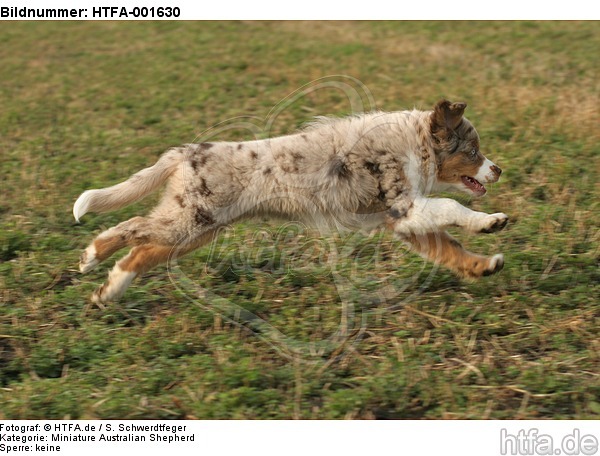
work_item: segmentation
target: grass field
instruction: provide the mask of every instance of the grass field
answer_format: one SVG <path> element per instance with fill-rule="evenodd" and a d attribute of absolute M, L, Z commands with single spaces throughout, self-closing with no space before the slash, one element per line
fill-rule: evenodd
<path fill-rule="evenodd" d="M 1 25 L 0 40 L 0 419 L 64 418 L 334 418 L 600 419 L 600 186 L 600 59 L 600 29 L 597 23 L 546 22 L 208 23 L 14 22 Z M 76 270 L 81 249 L 103 229 L 149 209 L 156 197 L 114 213 L 86 215 L 79 225 L 72 220 L 71 206 L 82 190 L 108 186 L 149 165 L 168 147 L 190 142 L 209 127 L 237 116 L 251 116 L 261 126 L 278 102 L 310 81 L 332 75 L 352 76 L 368 87 L 379 109 L 429 108 L 441 97 L 468 102 L 467 115 L 482 136 L 482 151 L 504 169 L 503 177 L 482 200 L 457 199 L 479 210 L 508 213 L 512 221 L 502 233 L 477 238 L 455 233 L 474 251 L 505 254 L 506 268 L 498 275 L 469 284 L 405 251 L 389 234 L 377 234 L 372 240 L 356 235 L 329 240 L 302 229 L 292 237 L 263 221 L 239 226 L 222 239 L 216 254 L 207 247 L 180 261 L 175 269 L 157 268 L 133 285 L 120 303 L 99 308 L 89 302 L 89 295 L 103 281 L 111 261 L 84 277 Z M 350 106 L 342 92 L 333 88 L 308 93 L 281 112 L 265 135 L 290 132 L 317 115 L 348 114 Z M 239 121 L 218 136 L 221 140 L 249 138 Z M 333 268 L 324 260 L 335 247 L 344 253 Z M 199 286 L 211 291 L 207 298 L 197 298 L 190 289 Z"/>

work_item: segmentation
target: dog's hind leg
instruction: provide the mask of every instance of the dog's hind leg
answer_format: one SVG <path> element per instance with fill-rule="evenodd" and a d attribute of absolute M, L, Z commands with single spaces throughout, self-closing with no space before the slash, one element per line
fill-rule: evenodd
<path fill-rule="evenodd" d="M 157 223 L 148 217 L 135 217 L 128 220 L 106 230 L 96 237 L 94 241 L 89 245 L 81 255 L 79 266 L 81 272 L 86 273 L 91 271 L 101 262 L 105 260 L 119 250 L 127 246 L 133 246 L 150 242 L 150 233 L 153 233 L 152 227 Z"/>
<path fill-rule="evenodd" d="M 98 303 L 113 301 L 119 299 L 130 285 L 134 278 L 153 267 L 168 260 L 170 254 L 173 249 L 171 246 L 165 246 L 149 244 L 144 244 L 133 248 L 125 257 L 118 261 L 114 267 L 110 272 L 107 281 L 95 291 L 92 297 L 92 301 Z"/>
<path fill-rule="evenodd" d="M 503 268 L 504 264 L 503 255 L 499 254 L 489 257 L 482 256 L 472 253 L 467 250 L 454 238 L 444 231 L 415 235 L 402 236 L 411 246 L 414 250 L 435 263 L 442 264 L 464 278 L 477 278 L 497 273 Z"/>
<path fill-rule="evenodd" d="M 134 279 L 154 267 L 160 264 L 165 263 L 172 257 L 178 257 L 190 252 L 213 239 L 216 230 L 210 230 L 195 238 L 193 242 L 188 242 L 180 246 L 164 245 L 150 243 L 137 246 L 133 248 L 125 257 L 118 261 L 109 274 L 107 282 L 98 288 L 92 295 L 92 301 L 98 303 L 108 302 L 118 300 L 124 293 Z"/>

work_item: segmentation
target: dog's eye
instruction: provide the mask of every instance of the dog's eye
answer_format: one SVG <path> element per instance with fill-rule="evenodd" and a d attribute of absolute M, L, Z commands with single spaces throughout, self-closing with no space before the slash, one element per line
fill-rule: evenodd
<path fill-rule="evenodd" d="M 470 158 L 474 159 L 477 155 L 478 154 L 478 150 L 475 148 L 473 148 L 470 152 L 469 157 L 470 155 Z"/>

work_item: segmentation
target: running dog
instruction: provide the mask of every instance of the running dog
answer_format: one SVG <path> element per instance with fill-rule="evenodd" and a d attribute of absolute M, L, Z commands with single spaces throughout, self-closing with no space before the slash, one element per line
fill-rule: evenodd
<path fill-rule="evenodd" d="M 340 118 L 322 118 L 293 135 L 243 142 L 204 142 L 170 149 L 152 166 L 111 187 L 84 191 L 74 204 L 73 213 L 77 222 L 85 213 L 111 211 L 140 200 L 166 183 L 166 190 L 160 202 L 148 216 L 132 218 L 101 233 L 81 255 L 80 271 L 85 274 L 125 246 L 133 247 L 129 253 L 115 264 L 107 280 L 92 296 L 93 302 L 102 303 L 119 299 L 135 277 L 168 260 L 175 253 L 180 256 L 211 241 L 221 227 L 252 216 L 271 216 L 306 220 L 316 225 L 339 229 L 366 230 L 385 225 L 421 255 L 452 270 L 461 277 L 476 278 L 496 273 L 502 269 L 504 261 L 502 254 L 485 257 L 469 252 L 445 230 L 450 227 L 459 227 L 471 233 L 491 233 L 505 228 L 509 217 L 502 213 L 488 214 L 471 210 L 452 199 L 427 197 L 432 192 L 460 190 L 478 198 L 486 193 L 485 184 L 497 182 L 503 171 L 481 153 L 479 136 L 472 124 L 462 116 L 467 104 L 440 100 L 431 111 L 376 112 Z"/>

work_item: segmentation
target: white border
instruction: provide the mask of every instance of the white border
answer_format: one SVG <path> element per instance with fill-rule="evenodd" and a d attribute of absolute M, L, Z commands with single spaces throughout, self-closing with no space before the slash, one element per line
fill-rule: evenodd
<path fill-rule="evenodd" d="M 281 0 L 240 0 L 218 1 L 165 0 L 161 1 L 129 0 L 121 0 L 117 2 L 108 2 L 104 0 L 64 1 L 25 1 L 21 0 L 13 2 L 9 0 L 1 5 L 10 7 L 45 8 L 86 8 L 91 11 L 93 7 L 124 7 L 130 9 L 136 7 L 166 6 L 179 7 L 181 11 L 180 20 L 342 20 L 499 20 L 600 20 L 600 3 L 587 0 L 572 0 L 568 2 L 553 0 L 543 2 L 511 0 L 504 0 L 500 2 L 486 2 L 479 0 L 461 0 L 457 1 L 439 0 L 415 1 L 374 0 L 362 1 L 354 0 L 340 1 L 304 0 L 300 2 L 288 2 Z M 86 20 L 99 20 L 93 18 L 90 12 Z M 123 20 L 123 18 L 114 17 L 110 20 Z"/>
<path fill-rule="evenodd" d="M 600 424 L 596 421 L 539 421 L 163 421 L 0 421 L 3 428 L 0 433 L 7 434 L 6 425 L 11 424 L 32 426 L 39 425 L 37 432 L 17 433 L 21 435 L 43 435 L 47 439 L 46 444 L 60 445 L 60 452 L 52 453 L 64 456 L 78 456 L 82 454 L 93 456 L 145 454 L 210 455 L 242 455 L 279 456 L 336 455 L 353 456 L 398 454 L 403 455 L 449 455 L 472 456 L 510 454 L 545 454 L 537 444 L 526 443 L 526 436 L 551 438 L 552 442 L 552 455 L 582 454 L 593 455 L 599 453 Z M 120 424 L 126 426 L 179 425 L 186 430 L 176 435 L 194 436 L 194 442 L 150 442 L 150 432 L 116 432 Z M 96 442 L 76 442 L 48 443 L 57 428 L 65 430 L 58 433 L 73 435 L 95 435 Z M 99 442 L 100 434 L 111 436 L 120 435 L 146 435 L 146 442 Z M 95 426 L 95 431 L 76 430 L 74 426 Z M 29 452 L 12 452 L 8 454 L 39 454 L 29 449 Z M 158 433 L 164 437 L 176 434 L 165 431 Z M 579 439 L 578 448 L 574 448 L 574 435 Z M 595 441 L 595 451 L 590 452 L 590 442 Z M 513 443 L 502 443 L 503 435 Z M 566 448 L 580 451 L 564 451 L 566 441 Z M 112 431 L 107 432 L 107 426 L 112 426 Z M 518 444 L 516 439 L 519 434 L 521 438 Z"/>

